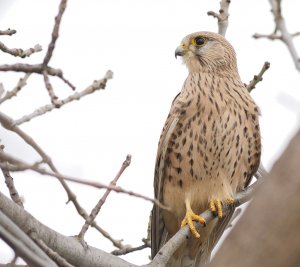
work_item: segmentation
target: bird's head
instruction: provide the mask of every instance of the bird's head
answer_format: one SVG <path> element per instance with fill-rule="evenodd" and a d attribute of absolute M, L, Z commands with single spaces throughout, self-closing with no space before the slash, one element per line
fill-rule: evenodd
<path fill-rule="evenodd" d="M 191 73 L 196 72 L 213 72 L 232 71 L 236 71 L 236 59 L 235 52 L 233 48 L 229 42 L 222 36 L 216 33 L 208 32 L 197 32 L 189 35 L 184 38 L 181 43 L 177 48 L 175 52 L 175 57 L 180 56 L 182 57 L 183 61 L 187 66 Z"/>

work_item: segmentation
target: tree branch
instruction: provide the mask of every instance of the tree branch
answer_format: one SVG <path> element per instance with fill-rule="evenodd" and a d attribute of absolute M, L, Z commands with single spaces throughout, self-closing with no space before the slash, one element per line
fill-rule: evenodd
<path fill-rule="evenodd" d="M 171 257 L 180 246 L 185 242 L 187 238 L 191 238 L 191 233 L 187 225 L 178 231 L 159 251 L 156 255 L 151 263 L 145 266 L 151 267 L 154 266 L 165 266 Z M 244 191 L 237 194 L 234 203 L 234 207 L 238 207 L 248 201 L 252 198 L 256 190 L 260 185 L 264 179 L 260 179 L 255 182 Z M 199 215 L 204 218 L 207 223 L 216 218 L 209 209 Z M 223 214 L 226 215 L 232 207 L 228 206 L 223 206 Z M 196 229 L 198 230 L 204 226 L 199 223 L 195 223 Z"/>
<path fill-rule="evenodd" d="M 58 267 L 29 237 L 15 223 L 13 219 L 9 218 L 5 213 L 5 208 L 8 208 L 3 206 L 4 202 L 0 201 L 0 237 L 15 250 L 15 252 L 19 255 L 25 260 L 27 264 L 37 267 Z M 24 211 L 25 210 L 16 205 L 19 209 Z M 24 224 L 24 221 L 20 221 Z M 1 199 L 2 193 L 1 193 Z M 13 204 L 13 202 L 10 203 Z"/>
<path fill-rule="evenodd" d="M 30 136 L 20 129 L 10 117 L 0 111 L 0 124 L 6 129 L 10 131 L 14 132 L 20 137 L 39 154 L 42 159 L 42 162 L 47 164 L 54 173 L 58 173 L 56 168 L 50 158 L 42 149 Z M 67 194 L 68 198 L 68 202 L 72 201 L 79 215 L 86 219 L 88 216 L 87 212 L 83 208 L 78 202 L 75 194 L 71 190 L 65 181 L 57 176 L 59 180 Z M 102 234 L 110 240 L 116 247 L 121 248 L 123 247 L 120 241 L 114 239 L 104 230 L 94 222 L 92 225 L 96 229 Z"/>
<path fill-rule="evenodd" d="M 111 189 L 107 189 L 106 191 L 95 207 L 93 209 L 91 213 L 86 220 L 79 234 L 78 235 L 78 239 L 82 242 L 83 242 L 85 233 L 88 229 L 88 228 L 95 219 L 99 212 L 101 208 L 105 202 L 108 196 L 112 190 Z M 110 183 L 109 185 L 112 186 L 116 186 L 116 184 L 118 180 L 127 167 L 130 165 L 131 161 L 131 155 L 127 155 L 126 159 L 123 163 L 120 169 L 115 177 Z"/>
<path fill-rule="evenodd" d="M 53 52 L 55 48 L 55 44 L 58 38 L 59 34 L 59 29 L 61 21 L 62 16 L 66 8 L 67 0 L 61 0 L 59 7 L 59 11 L 57 16 L 55 18 L 55 22 L 52 33 L 52 38 L 50 44 L 49 44 L 47 52 L 43 61 L 43 67 L 45 68 L 48 64 L 52 56 Z"/>
<path fill-rule="evenodd" d="M 284 42 L 287 47 L 294 62 L 296 68 L 300 73 L 300 59 L 294 44 L 293 41 L 293 37 L 298 36 L 300 33 L 290 34 L 287 29 L 285 22 L 285 20 L 282 15 L 281 8 L 281 0 L 269 0 L 272 9 L 271 10 L 273 14 L 274 18 L 275 26 L 275 32 L 269 35 L 255 33 L 253 36 L 255 38 L 267 38 L 271 40 L 280 40 Z M 280 34 L 277 33 L 279 30 Z"/>
<path fill-rule="evenodd" d="M 213 11 L 208 11 L 207 14 L 208 15 L 213 17 L 217 19 L 218 21 L 218 33 L 224 36 L 225 36 L 229 21 L 228 23 L 229 11 L 228 13 L 230 2 L 232 1 L 228 0 L 221 0 L 220 3 L 220 8 L 219 13 L 217 13 Z"/>
<path fill-rule="evenodd" d="M 38 44 L 33 47 L 26 50 L 24 50 L 20 48 L 8 48 L 4 43 L 0 42 L 0 50 L 4 52 L 5 53 L 7 53 L 16 57 L 20 57 L 23 58 L 31 56 L 34 53 L 42 51 L 42 49 L 41 45 Z"/>
<path fill-rule="evenodd" d="M 258 75 L 254 75 L 254 77 L 249 83 L 246 88 L 250 92 L 255 88 L 256 84 L 263 80 L 263 75 L 265 72 L 266 71 L 270 68 L 270 63 L 266 61 L 263 66 L 261 70 Z"/>
<path fill-rule="evenodd" d="M 20 90 L 25 86 L 27 81 L 31 74 L 32 73 L 26 73 L 24 77 L 19 79 L 18 83 L 15 88 L 14 88 L 10 91 L 6 92 L 4 96 L 1 98 L 0 99 L 0 104 L 1 104 L 6 101 L 17 95 Z"/>
<path fill-rule="evenodd" d="M 30 114 L 26 115 L 25 115 L 19 119 L 15 120 L 15 125 L 20 125 L 31 120 L 32 119 L 42 115 L 53 110 L 54 109 L 62 107 L 64 105 L 76 100 L 79 100 L 85 96 L 86 96 L 95 92 L 96 90 L 105 89 L 108 80 L 112 78 L 113 74 L 111 71 L 107 71 L 104 77 L 105 78 L 103 78 L 99 80 L 95 80 L 92 85 L 88 86 L 87 88 L 80 92 L 76 92 L 73 94 L 64 99 L 55 101 L 55 104 L 49 104 L 41 107 L 36 110 Z"/>
<path fill-rule="evenodd" d="M 110 267 L 114 266 L 131 267 L 136 267 L 136 265 L 128 263 L 124 260 L 103 251 L 90 246 L 84 247 L 76 238 L 64 236 L 44 225 L 23 209 L 10 200 L 0 192 L 0 210 L 16 224 L 27 234 L 36 232 L 41 240 L 51 249 L 64 257 L 66 261 L 75 266 L 94 267 Z M 42 265 L 41 267 L 49 266 L 47 265 Z M 32 265 L 36 267 L 40 265 Z M 3 223 L 1 218 L 0 223 Z"/>
<path fill-rule="evenodd" d="M 18 31 L 11 29 L 7 28 L 9 29 L 2 31 L 4 30 L 0 30 L 0 35 L 9 35 L 10 36 L 16 33 Z"/>

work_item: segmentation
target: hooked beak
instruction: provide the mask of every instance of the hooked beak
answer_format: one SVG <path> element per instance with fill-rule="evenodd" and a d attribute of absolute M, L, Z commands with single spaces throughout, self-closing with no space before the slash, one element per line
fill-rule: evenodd
<path fill-rule="evenodd" d="M 181 45 L 177 47 L 175 51 L 175 58 L 177 58 L 177 56 L 182 56 L 187 52 L 186 48 L 185 48 Z"/>

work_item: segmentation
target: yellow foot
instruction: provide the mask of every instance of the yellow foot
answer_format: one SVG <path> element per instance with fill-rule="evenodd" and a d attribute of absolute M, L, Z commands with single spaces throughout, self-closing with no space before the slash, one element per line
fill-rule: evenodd
<path fill-rule="evenodd" d="M 200 216 L 195 214 L 192 210 L 190 205 L 190 201 L 188 200 L 186 200 L 186 214 L 183 220 L 182 219 L 181 227 L 183 227 L 186 225 L 188 225 L 193 235 L 197 238 L 201 237 L 200 236 L 200 235 L 197 231 L 194 225 L 193 221 L 196 221 L 204 225 L 205 227 L 206 223 L 206 222 L 204 218 Z"/>
<path fill-rule="evenodd" d="M 215 213 L 216 212 L 219 218 L 222 218 L 223 216 L 222 203 L 219 198 L 214 198 L 216 199 L 210 200 L 209 205 L 209 209 L 210 207 L 211 212 Z M 232 205 L 233 205 L 234 201 L 235 200 L 231 197 L 227 197 L 226 202 L 227 200 L 227 204 Z"/>

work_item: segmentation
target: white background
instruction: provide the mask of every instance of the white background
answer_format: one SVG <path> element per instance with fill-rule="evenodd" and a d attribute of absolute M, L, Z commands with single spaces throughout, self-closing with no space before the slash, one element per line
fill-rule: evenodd
<path fill-rule="evenodd" d="M 65 77 L 75 84 L 78 90 L 84 89 L 96 79 L 101 79 L 109 68 L 114 72 L 114 79 L 108 82 L 106 89 L 54 111 L 23 125 L 22 129 L 32 136 L 51 157 L 61 173 L 108 184 L 115 176 L 127 154 L 132 154 L 132 163 L 122 176 L 118 184 L 123 187 L 153 197 L 152 183 L 158 138 L 174 96 L 178 93 L 188 71 L 174 56 L 175 49 L 185 35 L 199 30 L 217 31 L 217 22 L 205 14 L 210 10 L 219 11 L 219 1 L 139 0 L 122 0 L 84 1 L 74 0 L 69 2 L 61 24 L 60 34 L 50 66 L 63 69 Z M 240 74 L 244 82 L 248 83 L 259 71 L 265 61 L 271 61 L 271 67 L 264 76 L 264 80 L 251 94 L 262 110 L 261 124 L 263 149 L 262 163 L 269 169 L 280 154 L 299 125 L 300 101 L 300 74 L 296 71 L 286 47 L 280 41 L 255 40 L 251 37 L 255 32 L 270 33 L 275 29 L 268 1 L 254 0 L 250 1 L 232 1 L 230 8 L 230 23 L 226 37 L 236 49 Z M 1 36 L 1 41 L 11 48 L 16 47 L 26 49 L 40 43 L 44 51 L 33 55 L 28 59 L 18 59 L 0 52 L 0 64 L 23 62 L 30 63 L 40 63 L 49 44 L 59 1 L 19 1 L 0 0 L 0 30 L 9 28 L 16 29 L 18 33 L 12 36 Z M 18 191 L 25 198 L 25 208 L 43 223 L 65 235 L 71 236 L 79 233 L 84 220 L 76 213 L 72 204 L 65 205 L 67 197 L 63 189 L 55 179 L 28 172 L 21 174 L 13 174 Z M 141 245 L 141 238 L 146 237 L 148 219 L 152 203 L 122 194 L 111 193 L 96 221 L 116 239 L 124 239 L 124 244 Z M 0 106 L 1 110 L 16 119 L 50 102 L 41 76 L 32 75 L 18 97 Z M 40 158 L 14 134 L 0 128 L 0 138 L 7 151 L 30 162 L 34 162 Z M 101 197 L 104 191 L 85 186 L 69 183 L 81 205 L 89 212 Z M 283 14 L 286 19 L 288 28 L 291 32 L 300 31 L 299 9 L 300 4 L 298 0 L 283 1 Z M 114 249 L 109 242 L 92 228 L 85 237 L 88 244 L 109 252 Z M 23 73 L 0 73 L 0 79 L 6 90 L 12 90 Z M 73 92 L 65 84 L 56 78 L 50 77 L 57 95 L 64 97 Z M 139 264 L 148 262 L 149 249 L 125 256 L 128 261 Z M 0 241 L 0 263 L 8 262 L 14 254 Z M 1 179 L 1 191 L 8 195 L 3 179 Z M 295 44 L 299 49 L 300 39 L 295 39 Z"/>

